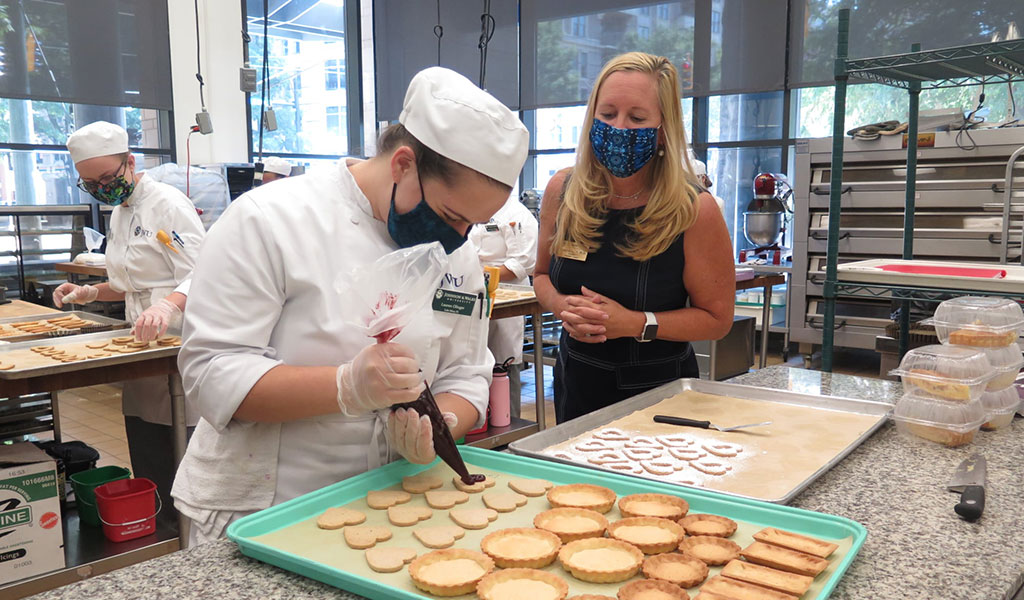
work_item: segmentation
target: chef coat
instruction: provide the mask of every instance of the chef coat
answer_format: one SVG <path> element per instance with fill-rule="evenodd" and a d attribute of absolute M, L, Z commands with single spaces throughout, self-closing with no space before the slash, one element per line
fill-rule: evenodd
<path fill-rule="evenodd" d="M 538 222 L 529 209 L 513 196 L 500 209 L 486 224 L 475 225 L 470 232 L 469 239 L 478 250 L 480 261 L 484 266 L 507 267 L 515 276 L 515 280 L 507 282 L 522 285 L 530 285 L 529 276 L 533 274 L 536 262 L 538 233 Z M 515 364 L 522 362 L 522 355 L 525 321 L 523 316 L 492 320 L 489 327 L 488 345 L 497 363 L 502 363 L 511 356 Z"/>
<path fill-rule="evenodd" d="M 107 234 L 106 263 L 109 285 L 112 290 L 125 293 L 125 315 L 130 324 L 134 324 L 145 309 L 176 291 L 188 295 L 190 278 L 205 234 L 205 230 L 192 202 L 177 189 L 142 174 L 137 180 L 133 193 L 124 203 L 114 208 Z M 166 376 L 125 381 L 122 397 L 123 415 L 139 417 L 148 422 L 171 425 L 170 400 Z M 176 233 L 183 243 L 174 243 L 177 253 L 159 241 L 156 236 L 161 229 L 168 234 Z M 188 425 L 194 425 L 199 417 L 194 411 L 186 407 Z M 169 325 L 176 330 L 181 327 L 180 317 Z"/>
<path fill-rule="evenodd" d="M 258 187 L 233 202 L 210 231 L 194 274 L 179 363 L 187 398 L 196 401 L 201 417 L 177 474 L 172 494 L 180 511 L 198 524 L 217 522 L 217 511 L 241 512 L 265 508 L 371 469 L 389 460 L 383 411 L 356 419 L 338 413 L 283 423 L 252 423 L 233 418 L 235 411 L 258 380 L 276 365 L 309 366 L 346 364 L 373 340 L 351 323 L 363 313 L 338 301 L 353 270 L 397 249 L 384 223 L 374 218 L 370 203 L 349 173 L 350 158 L 333 167 Z M 435 395 L 449 391 L 469 401 L 479 412 L 477 427 L 484 419 L 493 360 L 485 343 L 487 320 L 477 299 L 471 316 L 434 312 L 429 302 L 394 340 L 413 350 Z M 483 297 L 483 275 L 473 246 L 467 243 L 448 257 L 448 267 L 439 287 Z"/>

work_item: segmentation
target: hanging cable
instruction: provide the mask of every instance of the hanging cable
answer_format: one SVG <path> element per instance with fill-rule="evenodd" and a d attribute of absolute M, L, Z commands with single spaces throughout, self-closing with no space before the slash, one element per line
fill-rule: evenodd
<path fill-rule="evenodd" d="M 441 41 L 445 30 L 441 24 L 441 15 L 440 0 L 436 0 L 437 12 L 437 23 L 433 28 L 433 32 L 437 39 L 437 66 L 441 66 Z"/>
<path fill-rule="evenodd" d="M 195 14 L 196 48 L 197 68 L 196 77 L 199 83 L 199 92 L 202 111 L 206 111 L 203 88 L 205 84 L 201 71 L 200 38 L 200 25 L 198 0 L 194 0 Z"/>
<path fill-rule="evenodd" d="M 190 198 L 190 172 L 191 168 L 190 149 L 190 142 L 192 134 L 200 131 L 200 127 L 196 125 L 191 127 L 190 128 L 186 140 L 186 186 L 185 195 Z"/>
<path fill-rule="evenodd" d="M 495 21 L 493 17 L 490 13 L 490 0 L 484 0 L 484 11 L 481 17 L 481 34 L 479 40 L 478 47 L 480 51 L 480 71 L 478 84 L 481 89 L 485 89 L 486 68 L 488 43 L 493 36 L 495 28 Z"/>
<path fill-rule="evenodd" d="M 261 106 L 259 124 L 258 157 L 257 162 L 262 162 L 264 129 L 264 117 L 266 109 L 268 103 L 269 93 L 268 89 L 269 85 L 269 39 L 268 35 L 269 21 L 269 0 L 263 0 L 263 46 L 262 69 Z"/>

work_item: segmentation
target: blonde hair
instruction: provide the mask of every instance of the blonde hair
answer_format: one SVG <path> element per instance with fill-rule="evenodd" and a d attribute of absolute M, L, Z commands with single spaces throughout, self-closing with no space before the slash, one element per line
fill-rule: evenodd
<path fill-rule="evenodd" d="M 612 175 L 597 162 L 589 137 L 589 131 L 595 116 L 597 97 L 602 85 L 613 72 L 626 71 L 646 73 L 655 78 L 662 119 L 661 128 L 663 143 L 651 160 L 649 174 L 651 185 L 649 200 L 630 228 L 625 243 L 615 245 L 619 254 L 640 261 L 647 260 L 667 250 L 676 238 L 693 224 L 697 217 L 700 187 L 689 161 L 682 120 L 678 77 L 676 69 L 667 58 L 640 52 L 630 52 L 611 59 L 600 72 L 591 92 L 583 125 L 583 131 L 577 151 L 576 163 L 557 214 L 555 234 L 551 246 L 551 255 L 556 255 L 567 246 L 574 244 L 592 252 L 600 248 L 599 229 L 606 219 L 612 192 Z"/>

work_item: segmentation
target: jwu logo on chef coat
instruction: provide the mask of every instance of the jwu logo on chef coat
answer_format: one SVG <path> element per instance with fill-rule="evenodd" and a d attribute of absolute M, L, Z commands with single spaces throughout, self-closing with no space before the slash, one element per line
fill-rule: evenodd
<path fill-rule="evenodd" d="M 154 231 L 146 229 L 141 226 L 136 226 L 134 230 L 134 236 L 138 237 L 141 236 L 151 238 L 154 236 Z"/>

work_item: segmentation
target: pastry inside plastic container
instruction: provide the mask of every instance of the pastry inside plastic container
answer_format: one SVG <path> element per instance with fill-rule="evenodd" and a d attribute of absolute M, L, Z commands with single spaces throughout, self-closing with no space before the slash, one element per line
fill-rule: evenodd
<path fill-rule="evenodd" d="M 987 413 L 980 401 L 964 402 L 951 402 L 936 398 L 913 390 L 906 393 L 896 404 L 892 417 L 898 430 L 902 433 L 932 441 L 950 447 L 956 447 L 970 443 L 981 426 L 987 419 Z"/>
<path fill-rule="evenodd" d="M 965 296 L 944 301 L 936 309 L 934 317 L 923 322 L 935 326 L 938 339 L 943 343 L 981 347 L 1003 347 L 1014 343 L 1024 327 L 1024 312 L 1016 301 L 1004 298 Z"/>
<path fill-rule="evenodd" d="M 891 375 L 899 375 L 907 391 L 918 390 L 936 397 L 963 402 L 977 400 L 985 390 L 988 383 L 995 376 L 995 372 L 988 360 L 984 351 L 976 348 L 942 345 L 928 345 L 911 350 L 905 355 L 898 368 L 890 372 Z"/>
<path fill-rule="evenodd" d="M 994 377 L 986 384 L 986 392 L 999 391 L 1012 385 L 1018 376 L 1024 364 L 1024 357 L 1018 344 L 1012 344 L 1008 346 L 997 348 L 984 348 L 984 352 L 995 373 Z"/>
<path fill-rule="evenodd" d="M 984 430 L 997 430 L 1010 424 L 1020 404 L 1019 396 L 1016 388 L 1012 386 L 996 392 L 987 392 L 983 394 L 980 401 L 987 414 L 987 421 L 980 426 Z"/>

